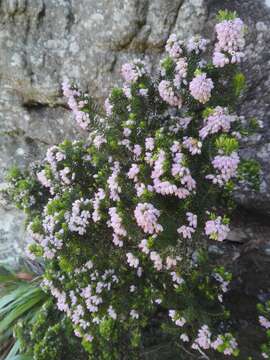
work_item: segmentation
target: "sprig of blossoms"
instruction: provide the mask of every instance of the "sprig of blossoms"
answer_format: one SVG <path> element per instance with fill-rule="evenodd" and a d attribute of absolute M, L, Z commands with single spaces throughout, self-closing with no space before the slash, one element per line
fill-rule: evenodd
<path fill-rule="evenodd" d="M 217 41 L 214 52 L 213 57 L 213 62 L 214 66 L 219 67 L 223 67 L 229 63 L 239 63 L 244 56 L 243 50 L 245 43 L 244 35 L 245 33 L 245 27 L 243 21 L 239 18 L 234 18 L 236 19 L 224 20 L 216 25 L 215 28 L 217 36 Z"/>
<path fill-rule="evenodd" d="M 214 86 L 212 79 L 208 78 L 206 73 L 199 73 L 199 74 L 195 76 L 192 80 L 189 85 L 190 92 L 193 97 L 201 103 L 204 104 L 209 101 L 209 100 L 211 96 L 211 91 L 213 90 Z"/>
<path fill-rule="evenodd" d="M 64 96 L 68 98 L 68 104 L 74 115 L 77 122 L 82 129 L 86 130 L 90 124 L 90 120 L 88 114 L 81 110 L 85 107 L 86 101 L 82 100 L 76 100 L 81 97 L 81 93 L 77 90 L 73 89 L 68 82 L 69 81 L 64 81 L 62 85 L 63 92 Z"/>
<path fill-rule="evenodd" d="M 201 52 L 207 51 L 206 50 L 206 48 L 209 43 L 209 40 L 203 38 L 199 35 L 195 35 L 188 40 L 187 47 L 188 52 L 190 52 L 194 51 L 197 55 Z"/>
<path fill-rule="evenodd" d="M 221 131 L 225 133 L 229 132 L 233 123 L 237 121 L 237 117 L 238 116 L 229 114 L 229 112 L 227 108 L 222 108 L 224 107 L 217 106 L 216 108 L 212 110 L 210 115 L 204 120 L 204 126 L 199 132 L 200 138 L 203 139 L 210 135 L 215 134 Z"/>
<path fill-rule="evenodd" d="M 68 222 L 69 229 L 74 232 L 78 232 L 79 235 L 83 235 L 86 233 L 86 229 L 89 223 L 89 221 L 91 217 L 90 211 L 85 209 L 84 208 L 90 203 L 90 199 L 79 199 L 81 200 L 76 200 L 72 205 L 72 209 L 70 214 L 68 213 L 65 215 Z"/>
<path fill-rule="evenodd" d="M 219 184 L 217 185 L 222 186 L 226 184 L 232 178 L 237 176 L 237 171 L 240 160 L 239 155 L 235 152 L 231 153 L 233 154 L 227 155 L 218 155 L 213 159 L 212 164 L 214 168 L 217 172 L 217 174 L 210 174 L 206 176 L 206 179 L 210 180 L 215 184 Z"/>
<path fill-rule="evenodd" d="M 182 56 L 183 50 L 182 45 L 183 47 L 183 42 L 179 41 L 177 38 L 176 34 L 171 34 L 167 41 L 165 48 L 166 52 L 173 58 L 179 58 L 181 54 Z"/>
<path fill-rule="evenodd" d="M 228 224 L 226 224 L 222 218 L 223 217 L 218 216 L 217 218 L 213 219 L 207 221 L 205 225 L 205 233 L 210 239 L 214 240 L 221 241 L 225 240 L 230 230 Z"/>
<path fill-rule="evenodd" d="M 110 221 L 108 223 L 109 226 L 113 228 L 113 243 L 117 246 L 122 247 L 123 245 L 123 241 L 121 240 L 122 238 L 127 236 L 127 232 L 123 226 L 121 217 L 120 216 L 117 211 L 117 208 L 115 207 L 111 207 L 113 208 L 109 208 Z"/>
<path fill-rule="evenodd" d="M 158 223 L 158 219 L 160 215 L 160 211 L 155 208 L 152 204 L 148 203 L 139 203 L 136 207 L 134 213 L 135 218 L 138 225 L 142 228 L 145 233 L 152 234 L 158 233 L 162 231 L 163 231 L 163 226 Z"/>
<path fill-rule="evenodd" d="M 182 100 L 181 96 L 176 94 L 170 82 L 165 80 L 162 80 L 159 85 L 159 89 L 158 87 L 159 93 L 161 98 L 170 105 L 173 106 L 180 108 L 182 107 Z"/>
<path fill-rule="evenodd" d="M 127 63 L 122 66 L 121 73 L 124 79 L 127 83 L 133 83 L 135 82 L 146 73 L 145 67 L 145 63 L 142 60 L 136 59 L 131 63 Z"/>

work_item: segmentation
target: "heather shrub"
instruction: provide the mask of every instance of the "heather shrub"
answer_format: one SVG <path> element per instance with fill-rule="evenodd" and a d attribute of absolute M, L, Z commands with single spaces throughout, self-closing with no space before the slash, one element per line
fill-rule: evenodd
<path fill-rule="evenodd" d="M 42 286 L 55 300 L 57 307 L 72 324 L 75 335 L 79 338 L 90 359 L 143 359 L 147 348 L 168 342 L 180 352 L 186 349 L 192 353 L 211 354 L 217 351 L 228 356 L 237 356 L 239 352 L 237 342 L 224 301 L 232 276 L 224 267 L 209 262 L 207 250 L 209 241 L 224 241 L 229 231 L 230 215 L 233 205 L 231 194 L 239 182 L 259 182 L 253 161 L 242 161 L 239 155 L 239 140 L 253 129 L 254 118 L 251 123 L 236 113 L 238 98 L 244 87 L 244 76 L 237 66 L 243 57 L 245 26 L 235 14 L 224 11 L 219 14 L 215 30 L 217 38 L 213 51 L 208 40 L 196 35 L 185 43 L 172 34 L 166 44 L 167 56 L 161 61 L 159 71 L 153 77 L 142 59 L 122 66 L 123 87 L 113 89 L 105 103 L 105 114 L 99 111 L 89 96 L 67 82 L 63 83 L 63 92 L 79 126 L 89 133 L 86 141 L 66 141 L 49 149 L 43 162 L 35 165 L 26 175 L 15 169 L 10 172 L 10 193 L 17 205 L 28 213 L 28 229 L 33 241 L 28 248 L 29 256 L 44 259 L 46 265 Z M 57 359 L 48 351 L 45 359 Z M 34 355 L 34 359 L 41 359 L 40 355 Z"/>

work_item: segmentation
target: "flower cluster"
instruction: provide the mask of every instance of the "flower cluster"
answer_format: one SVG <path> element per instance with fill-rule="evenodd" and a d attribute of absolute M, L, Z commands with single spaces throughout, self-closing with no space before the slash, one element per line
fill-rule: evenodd
<path fill-rule="evenodd" d="M 121 239 L 121 238 L 126 236 L 128 234 L 127 233 L 122 224 L 122 220 L 118 213 L 117 212 L 117 208 L 113 207 L 109 209 L 110 220 L 108 222 L 108 226 L 112 227 L 114 232 L 113 233 L 113 243 L 117 246 L 121 247 L 123 246 L 123 242 Z"/>
<path fill-rule="evenodd" d="M 213 81 L 209 78 L 207 78 L 206 73 L 200 73 L 194 77 L 190 83 L 189 87 L 191 95 L 197 100 L 201 103 L 204 104 L 209 100 L 211 96 L 211 92 L 214 86 Z"/>
<path fill-rule="evenodd" d="M 148 203 L 139 203 L 135 209 L 134 212 L 135 217 L 138 225 L 142 228 L 145 233 L 152 234 L 158 233 L 162 231 L 163 229 L 161 225 L 157 221 L 160 215 L 160 211 L 155 208 L 152 204 Z"/>
<path fill-rule="evenodd" d="M 182 104 L 182 100 L 180 96 L 177 95 L 174 91 L 170 82 L 165 80 L 162 80 L 159 85 L 159 93 L 162 99 L 170 105 L 172 106 L 176 106 L 180 108 L 181 108 Z"/>
<path fill-rule="evenodd" d="M 207 51 L 206 50 L 208 43 L 209 45 L 209 40 L 203 38 L 199 35 L 197 35 L 190 38 L 187 44 L 187 48 L 188 52 L 192 52 L 193 51 L 197 54 L 199 54 L 201 52 Z"/>
<path fill-rule="evenodd" d="M 226 155 L 218 155 L 213 159 L 212 164 L 214 168 L 218 173 L 214 175 L 207 175 L 206 178 L 207 179 L 211 180 L 214 184 L 219 184 L 217 185 L 222 186 L 225 184 L 231 179 L 237 175 L 237 170 L 240 160 L 239 155 L 235 152 L 228 156 Z"/>
<path fill-rule="evenodd" d="M 90 123 L 90 121 L 89 117 L 87 113 L 83 111 L 83 109 L 87 103 L 87 95 L 85 95 L 86 99 L 83 98 L 81 93 L 77 90 L 72 88 L 69 83 L 68 81 L 64 81 L 62 87 L 64 96 L 68 98 L 68 104 L 70 108 L 73 112 L 76 120 L 79 125 L 83 130 L 87 129 Z M 81 99 L 78 102 L 77 99 Z"/>
<path fill-rule="evenodd" d="M 78 232 L 79 235 L 82 235 L 86 233 L 86 229 L 88 224 L 89 224 L 89 220 L 91 217 L 90 211 L 83 208 L 88 206 L 90 201 L 88 199 L 84 200 L 85 199 L 79 199 L 81 200 L 76 200 L 72 205 L 72 209 L 70 214 L 68 213 L 65 214 L 70 231 L 74 232 Z"/>
<path fill-rule="evenodd" d="M 216 25 L 215 29 L 217 34 L 217 40 L 213 57 L 213 64 L 217 67 L 223 67 L 229 63 L 239 63 L 244 56 L 243 50 L 245 43 L 244 35 L 245 31 L 245 27 L 243 21 L 239 18 L 233 18 L 235 19 L 224 20 Z"/>
<path fill-rule="evenodd" d="M 182 235 L 182 237 L 186 239 L 186 238 L 191 239 L 193 234 L 195 231 L 197 227 L 197 215 L 189 212 L 185 215 L 187 216 L 188 224 L 189 224 L 188 226 L 184 225 L 182 225 L 177 231 L 178 233 Z"/>
<path fill-rule="evenodd" d="M 205 225 L 205 234 L 210 237 L 209 238 L 214 240 L 221 241 L 225 240 L 230 230 L 228 225 L 225 220 L 218 216 L 218 217 L 207 221 Z"/>
<path fill-rule="evenodd" d="M 204 127 L 200 129 L 199 134 L 201 139 L 203 140 L 208 136 L 214 134 L 215 134 L 221 131 L 225 133 L 227 133 L 230 131 L 232 123 L 236 121 L 237 121 L 237 117 L 238 116 L 229 114 L 229 112 L 227 108 L 222 108 L 224 107 L 217 106 L 215 109 L 211 110 L 211 112 L 209 116 L 205 119 L 204 123 Z"/>
<path fill-rule="evenodd" d="M 233 354 L 238 356 L 238 345 L 235 339 L 232 335 L 227 333 L 223 335 L 218 335 L 216 339 L 215 340 L 211 340 L 212 335 L 207 325 L 203 325 L 198 331 L 198 335 L 193 344 L 192 343 L 192 348 L 195 349 L 201 349 L 206 350 L 211 348 L 215 349 L 222 348 L 222 350 L 223 354 L 229 356 Z"/>
<path fill-rule="evenodd" d="M 136 59 L 131 63 L 127 63 L 122 66 L 121 73 L 124 79 L 127 83 L 132 83 L 136 82 L 139 78 L 145 74 L 145 63 L 142 61 L 138 59 Z"/>

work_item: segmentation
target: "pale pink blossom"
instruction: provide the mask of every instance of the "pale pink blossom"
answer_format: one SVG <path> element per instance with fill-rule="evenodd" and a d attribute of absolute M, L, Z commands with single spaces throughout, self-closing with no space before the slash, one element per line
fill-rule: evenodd
<path fill-rule="evenodd" d="M 221 186 L 225 185 L 228 181 L 237 176 L 237 171 L 239 163 L 240 163 L 240 159 L 237 153 L 233 152 L 232 154 L 228 155 L 218 155 L 213 159 L 212 164 L 215 170 L 216 170 L 216 174 L 210 174 L 206 176 L 206 180 L 207 179 L 211 180 L 214 184 Z"/>
<path fill-rule="evenodd" d="M 163 230 L 162 226 L 158 223 L 158 219 L 160 215 L 160 211 L 155 208 L 152 204 L 148 203 L 139 203 L 136 207 L 134 213 L 137 224 L 142 228 L 145 233 L 152 234 L 161 232 Z"/>
<path fill-rule="evenodd" d="M 270 321 L 263 316 L 259 316 L 259 321 L 261 325 L 262 326 L 267 329 L 270 329 Z"/>
<path fill-rule="evenodd" d="M 217 106 L 213 111 L 206 119 L 204 122 L 204 126 L 199 132 L 200 138 L 204 139 L 209 135 L 214 134 L 220 131 L 227 133 L 230 129 L 231 128 L 231 124 L 237 120 L 237 116 L 233 115 L 230 115 L 228 109 L 223 107 Z"/>
<path fill-rule="evenodd" d="M 152 262 L 153 260 L 154 266 L 154 267 L 157 271 L 161 271 L 163 267 L 162 260 L 159 254 L 155 251 L 151 251 L 150 254 L 150 258 Z"/>
<path fill-rule="evenodd" d="M 188 149 L 191 154 L 192 155 L 201 154 L 202 144 L 202 142 L 192 137 L 184 137 L 183 140 L 183 147 L 187 149 Z"/>
<path fill-rule="evenodd" d="M 206 235 L 210 237 L 210 239 L 214 240 L 221 241 L 225 240 L 230 230 L 228 225 L 223 223 L 222 220 L 223 219 L 219 216 L 214 220 L 210 220 L 206 222 L 205 227 L 205 231 Z"/>
<path fill-rule="evenodd" d="M 239 63 L 244 56 L 243 50 L 245 43 L 244 34 L 245 36 L 245 27 L 243 21 L 239 18 L 228 20 L 224 20 L 216 25 L 215 28 L 217 36 L 217 43 L 215 44 L 215 48 L 213 58 L 213 62 L 214 66 L 219 67 L 223 67 L 230 62 L 233 63 Z"/>
<path fill-rule="evenodd" d="M 133 83 L 135 82 L 146 73 L 145 67 L 145 63 L 142 60 L 136 59 L 132 61 L 134 62 L 128 63 L 127 63 L 122 66 L 121 73 L 124 79 L 127 83 Z"/>
<path fill-rule="evenodd" d="M 171 34 L 167 41 L 165 48 L 165 49 L 169 54 L 172 58 L 178 58 L 183 52 L 183 48 L 182 50 L 183 43 L 177 39 L 177 38 L 176 34 Z"/>
<path fill-rule="evenodd" d="M 174 91 L 170 82 L 165 80 L 162 80 L 159 85 L 158 87 L 159 93 L 161 98 L 170 105 L 173 106 L 180 108 L 182 107 L 182 98 L 174 92 Z"/>
<path fill-rule="evenodd" d="M 139 259 L 136 257 L 130 252 L 126 254 L 127 260 L 128 263 L 130 267 L 137 268 L 138 268 L 139 264 Z"/>
<path fill-rule="evenodd" d="M 189 85 L 189 89 L 192 96 L 197 100 L 203 104 L 204 104 L 209 101 L 209 100 L 211 96 L 211 91 L 213 90 L 214 86 L 212 79 L 206 77 L 206 73 L 201 73 L 197 75 L 196 75 L 190 83 Z"/>
<path fill-rule="evenodd" d="M 206 50 L 207 45 L 209 44 L 209 40 L 203 38 L 199 35 L 195 35 L 188 40 L 187 47 L 188 52 L 192 52 L 193 51 L 197 54 L 199 54 L 201 52 L 205 52 Z"/>

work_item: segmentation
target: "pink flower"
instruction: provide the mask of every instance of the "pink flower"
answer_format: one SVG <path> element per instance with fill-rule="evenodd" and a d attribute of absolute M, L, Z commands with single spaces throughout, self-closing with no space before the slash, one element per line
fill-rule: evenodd
<path fill-rule="evenodd" d="M 226 55 L 218 51 L 215 51 L 213 55 L 213 63 L 215 67 L 223 67 L 229 63 L 230 61 L 228 57 L 226 57 Z"/>
<path fill-rule="evenodd" d="M 149 137 L 145 139 L 145 149 L 148 150 L 152 151 L 153 150 L 155 145 L 154 140 L 154 138 L 150 137 Z"/>
<path fill-rule="evenodd" d="M 213 159 L 212 164 L 214 168 L 214 169 L 218 171 L 218 173 L 214 175 L 212 174 L 206 176 L 206 179 L 212 180 L 213 183 L 218 185 L 221 186 L 225 185 L 228 181 L 237 175 L 237 171 L 240 160 L 239 155 L 235 152 L 228 156 L 226 155 L 218 155 Z"/>
<path fill-rule="evenodd" d="M 102 144 L 106 143 L 107 141 L 104 136 L 100 135 L 99 135 L 95 136 L 95 137 L 93 141 L 94 146 L 98 149 L 100 148 Z"/>
<path fill-rule="evenodd" d="M 171 277 L 172 277 L 172 281 L 175 283 L 174 286 L 174 287 L 178 287 L 178 285 L 181 285 L 184 281 L 184 279 L 178 274 L 174 271 L 170 273 Z"/>
<path fill-rule="evenodd" d="M 112 114 L 113 106 L 110 102 L 109 98 L 108 97 L 105 101 L 104 105 L 107 116 L 110 117 Z"/>
<path fill-rule="evenodd" d="M 184 239 L 189 238 L 187 239 L 191 239 L 192 235 L 195 231 L 194 228 L 188 226 L 182 225 L 181 227 L 177 229 L 177 232 L 182 235 Z"/>
<path fill-rule="evenodd" d="M 172 87 L 170 82 L 165 80 L 162 80 L 159 85 L 158 87 L 159 93 L 162 99 L 170 105 L 172 106 L 176 106 L 179 108 L 183 107 L 182 106 L 182 100 L 180 96 L 181 95 L 176 95 Z"/>
<path fill-rule="evenodd" d="M 213 81 L 209 78 L 207 78 L 205 73 L 202 73 L 193 78 L 189 85 L 189 89 L 191 94 L 195 99 L 204 104 L 209 100 L 211 96 L 211 92 L 214 87 Z"/>
<path fill-rule="evenodd" d="M 45 187 L 50 188 L 52 186 L 51 181 L 51 180 L 47 178 L 45 170 L 43 170 L 37 173 L 37 178 L 40 183 Z"/>
<path fill-rule="evenodd" d="M 100 188 L 94 196 L 93 205 L 94 211 L 92 215 L 92 218 L 94 222 L 98 222 L 101 218 L 100 211 L 100 205 L 102 200 L 105 199 L 106 194 L 102 188 Z"/>
<path fill-rule="evenodd" d="M 244 33 L 245 35 L 245 27 L 243 22 L 240 18 L 236 18 L 231 20 L 225 20 L 217 24 L 215 27 L 218 42 L 216 43 L 213 58 L 213 62 L 214 66 L 219 67 L 223 67 L 230 62 L 233 63 L 239 63 L 244 56 L 244 54 L 242 51 L 245 44 Z"/>
<path fill-rule="evenodd" d="M 61 179 L 63 184 L 68 185 L 72 184 L 71 183 L 71 179 L 67 176 L 70 172 L 70 168 L 66 167 L 64 169 L 60 170 L 59 175 Z M 72 181 L 74 177 L 75 176 L 72 176 Z"/>
<path fill-rule="evenodd" d="M 137 175 L 139 174 L 140 170 L 139 166 L 136 164 L 132 164 L 130 170 L 129 170 L 127 175 L 129 179 L 134 179 L 134 181 L 137 181 Z"/>
<path fill-rule="evenodd" d="M 160 215 L 160 211 L 155 208 L 152 204 L 148 203 L 139 203 L 136 207 L 134 213 L 137 223 L 143 230 L 146 233 L 152 234 L 161 232 L 163 229 L 162 227 L 157 221 Z"/>
<path fill-rule="evenodd" d="M 270 329 L 270 321 L 263 316 L 259 316 L 259 321 L 261 325 L 262 326 L 267 329 Z"/>
<path fill-rule="evenodd" d="M 90 123 L 89 115 L 85 112 L 81 110 L 85 105 L 86 103 L 83 101 L 78 101 L 78 100 L 81 95 L 79 91 L 72 89 L 68 81 L 64 81 L 62 85 L 62 88 L 64 96 L 68 99 L 68 104 L 74 115 L 76 120 L 80 127 L 84 129 L 84 130 L 87 129 Z"/>
<path fill-rule="evenodd" d="M 111 305 L 110 305 L 108 309 L 108 314 L 112 319 L 116 320 L 117 316 L 116 312 L 115 311 Z"/>
<path fill-rule="evenodd" d="M 123 131 L 124 138 L 125 137 L 129 137 L 132 131 L 130 131 L 132 130 L 128 128 L 124 128 Z"/>
<path fill-rule="evenodd" d="M 199 329 L 197 337 L 192 345 L 192 348 L 195 349 L 201 348 L 206 350 L 210 348 L 211 346 L 211 333 L 208 326 L 206 325 L 204 325 Z"/>
<path fill-rule="evenodd" d="M 86 229 L 89 223 L 89 221 L 91 217 L 89 210 L 85 210 L 84 208 L 88 205 L 90 201 L 88 199 L 84 200 L 83 198 L 79 200 L 76 200 L 72 205 L 72 210 L 70 215 L 68 214 L 66 215 L 68 222 L 68 224 L 70 231 L 74 232 L 78 232 L 78 234 L 83 235 L 86 233 Z"/>
<path fill-rule="evenodd" d="M 149 254 L 150 251 L 148 247 L 147 240 L 145 239 L 143 239 L 138 246 L 141 251 L 146 254 Z"/>
<path fill-rule="evenodd" d="M 140 145 L 136 144 L 134 146 L 133 152 L 136 158 L 137 158 L 141 155 L 142 151 L 142 147 Z"/>
<path fill-rule="evenodd" d="M 123 87 L 123 91 L 125 95 L 128 99 L 131 99 L 132 98 L 131 89 L 129 86 L 125 85 Z"/>
<path fill-rule="evenodd" d="M 165 49 L 169 54 L 172 58 L 177 58 L 183 53 L 182 46 L 182 42 L 177 40 L 177 38 L 176 34 L 171 34 L 167 41 L 165 48 Z"/>
<path fill-rule="evenodd" d="M 181 333 L 180 339 L 184 342 L 188 342 L 189 340 L 189 338 L 187 334 L 183 333 L 182 335 Z"/>
<path fill-rule="evenodd" d="M 146 97 L 148 94 L 148 89 L 140 89 L 139 92 L 140 95 Z"/>
<path fill-rule="evenodd" d="M 114 201 L 119 201 L 120 199 L 119 195 L 121 192 L 121 188 L 118 183 L 118 176 L 120 172 L 120 165 L 118 161 L 114 162 L 112 169 L 112 173 L 108 179 L 107 181 L 110 191 L 110 198 Z"/>
<path fill-rule="evenodd" d="M 183 147 L 187 148 L 191 154 L 192 155 L 201 154 L 202 142 L 194 138 L 190 137 L 184 137 L 183 140 Z"/>
<path fill-rule="evenodd" d="M 121 240 L 122 238 L 127 236 L 127 232 L 123 226 L 122 224 L 122 220 L 118 213 L 117 214 L 117 209 L 114 207 L 110 208 L 109 209 L 110 221 L 107 222 L 107 225 L 113 229 L 113 242 L 116 246 L 121 247 L 123 246 L 123 241 Z"/>
<path fill-rule="evenodd" d="M 127 63 L 122 66 L 121 73 L 124 79 L 127 83 L 133 83 L 135 82 L 142 76 L 146 73 L 145 68 L 145 64 L 143 61 L 136 59 L 133 62 L 129 63 Z"/>
<path fill-rule="evenodd" d="M 177 265 L 177 261 L 176 259 L 169 256 L 167 256 L 166 261 L 166 267 L 168 270 Z"/>
<path fill-rule="evenodd" d="M 150 258 L 153 262 L 154 263 L 154 267 L 157 271 L 161 271 L 163 266 L 162 264 L 162 260 L 159 254 L 155 251 L 151 251 L 150 254 Z"/>
<path fill-rule="evenodd" d="M 210 220 L 206 222 L 205 227 L 205 231 L 206 235 L 210 237 L 210 239 L 214 240 L 221 241 L 225 240 L 230 230 L 228 225 L 222 223 L 222 219 L 219 215 L 215 220 Z"/>
<path fill-rule="evenodd" d="M 185 325 L 186 321 L 187 320 L 183 317 L 180 317 L 175 310 L 169 310 L 169 316 L 172 320 L 177 326 L 182 327 Z"/>
<path fill-rule="evenodd" d="M 190 212 L 187 212 L 186 215 L 187 219 L 189 223 L 189 226 L 193 227 L 195 230 L 197 227 L 197 215 L 194 214 Z"/>
<path fill-rule="evenodd" d="M 128 263 L 130 267 L 137 268 L 139 265 L 139 259 L 134 256 L 131 252 L 130 252 L 126 254 L 127 260 Z"/>
<path fill-rule="evenodd" d="M 182 82 L 186 77 L 187 75 L 188 64 L 186 59 L 184 58 L 179 58 L 176 63 L 175 72 L 174 82 L 174 86 L 178 89 L 179 89 Z"/>
<path fill-rule="evenodd" d="M 208 45 L 209 41 L 209 40 L 203 38 L 199 35 L 197 35 L 192 37 L 188 40 L 187 47 L 188 52 L 192 52 L 193 50 L 196 54 L 200 54 L 198 53 L 202 52 L 206 51 L 206 46 Z"/>
<path fill-rule="evenodd" d="M 204 122 L 204 126 L 199 132 L 200 138 L 204 139 L 210 134 L 214 134 L 220 131 L 227 133 L 230 129 L 231 127 L 231 123 L 235 122 L 237 120 L 237 116 L 233 115 L 230 115 L 227 108 L 223 108 L 223 107 L 218 106 L 214 109 L 212 114 L 208 116 Z"/>

